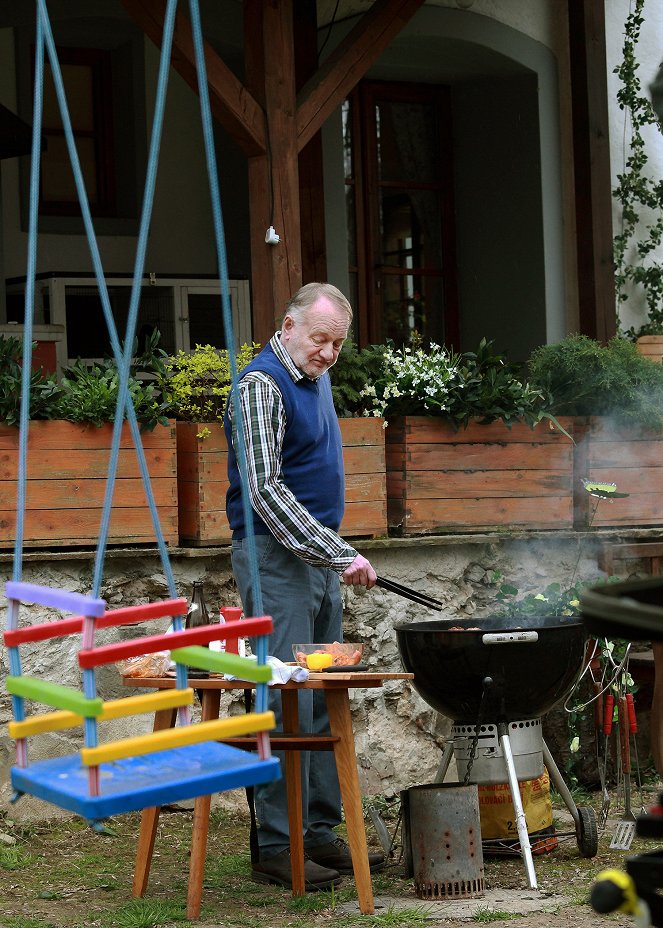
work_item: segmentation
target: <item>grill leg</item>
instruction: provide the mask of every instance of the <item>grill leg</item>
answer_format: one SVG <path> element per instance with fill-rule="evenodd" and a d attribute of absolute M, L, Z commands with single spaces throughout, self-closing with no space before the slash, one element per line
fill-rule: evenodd
<path fill-rule="evenodd" d="M 578 810 L 575 802 L 544 740 L 543 743 L 543 753 L 544 763 L 549 773 L 550 778 L 557 791 L 563 799 L 567 807 L 573 818 L 576 828 L 579 828 L 580 822 Z"/>
<path fill-rule="evenodd" d="M 507 725 L 499 722 L 498 729 L 498 734 L 501 748 L 504 756 L 511 796 L 514 808 L 521 853 L 526 869 L 530 889 L 538 889 L 537 879 L 534 868 L 532 852 L 528 834 L 526 821 L 509 738 Z"/>

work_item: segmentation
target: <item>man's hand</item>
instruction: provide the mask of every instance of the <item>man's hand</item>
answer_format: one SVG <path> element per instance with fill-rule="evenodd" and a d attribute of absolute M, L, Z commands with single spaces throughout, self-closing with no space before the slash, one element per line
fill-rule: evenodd
<path fill-rule="evenodd" d="M 346 569 L 342 575 L 342 581 L 348 585 L 361 585 L 370 590 L 375 584 L 377 579 L 376 572 L 367 559 L 359 554 L 354 560 Z"/>

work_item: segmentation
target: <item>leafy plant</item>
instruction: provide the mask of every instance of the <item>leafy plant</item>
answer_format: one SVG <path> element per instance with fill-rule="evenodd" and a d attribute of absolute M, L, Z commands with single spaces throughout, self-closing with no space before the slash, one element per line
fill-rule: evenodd
<path fill-rule="evenodd" d="M 458 388 L 452 389 L 448 414 L 455 424 L 466 426 L 471 418 L 476 418 L 484 424 L 501 419 L 507 425 L 517 422 L 524 422 L 533 426 L 544 418 L 552 418 L 547 410 L 544 393 L 527 382 L 519 366 L 507 361 L 506 356 L 493 352 L 492 343 L 483 338 L 476 352 L 465 352 L 459 356 L 457 371 Z"/>
<path fill-rule="evenodd" d="M 447 349 L 432 342 L 428 348 L 407 346 L 398 349 L 390 345 L 383 348 L 381 369 L 372 383 L 365 386 L 360 395 L 366 402 L 367 414 L 385 417 L 404 415 L 439 415 L 448 411 L 451 391 L 457 371 L 458 361 Z"/>
<path fill-rule="evenodd" d="M 545 418 L 554 419 L 546 406 L 546 397 L 543 391 L 527 383 L 517 365 L 508 362 L 504 356 L 494 351 L 492 342 L 482 339 L 476 351 L 454 354 L 432 342 L 429 346 L 395 348 L 388 346 L 382 349 L 382 364 L 377 375 L 361 390 L 360 397 L 366 404 L 365 414 L 389 417 L 400 415 L 432 415 L 444 417 L 457 427 L 466 426 L 472 418 L 486 424 L 501 419 L 509 426 L 516 422 L 525 422 L 532 426 Z"/>
<path fill-rule="evenodd" d="M 640 355 L 632 343 L 617 337 L 604 345 L 584 335 L 572 335 L 557 343 L 541 346 L 534 350 L 529 360 L 530 380 L 533 386 L 548 396 L 549 407 L 555 415 L 579 415 L 612 416 L 619 420 L 663 432 L 663 366 L 655 364 Z"/>
<path fill-rule="evenodd" d="M 89 365 L 79 360 L 65 370 L 60 383 L 60 393 L 58 403 L 58 417 L 69 421 L 90 422 L 98 426 L 114 420 L 116 404 L 120 386 L 119 372 L 114 361 L 107 360 Z M 129 391 L 141 430 L 153 430 L 157 424 L 167 424 L 168 420 L 156 386 L 154 382 L 140 380 L 135 376 L 130 376 Z"/>
<path fill-rule="evenodd" d="M 13 336 L 5 337 L 0 335 L 0 421 L 8 425 L 17 425 L 19 421 L 22 386 L 22 364 L 23 346 L 21 340 Z M 58 418 L 58 406 L 59 390 L 56 381 L 51 377 L 45 377 L 41 370 L 31 373 L 30 383 L 29 419 L 51 419 Z"/>
<path fill-rule="evenodd" d="M 165 359 L 163 371 L 159 378 L 159 384 L 165 405 L 177 419 L 203 423 L 223 420 L 226 403 L 231 384 L 231 375 L 228 351 L 208 345 L 198 345 L 191 353 L 180 352 Z M 254 358 L 261 348 L 257 343 L 242 345 L 236 357 L 237 369 L 242 370 Z"/>
<path fill-rule="evenodd" d="M 381 373 L 383 366 L 384 346 L 372 345 L 359 350 L 353 342 L 346 342 L 335 364 L 329 371 L 335 408 L 339 417 L 351 417 L 363 414 L 366 407 L 366 399 L 361 395 L 366 385 L 375 382 Z"/>
<path fill-rule="evenodd" d="M 633 339 L 641 335 L 663 334 L 663 263 L 654 259 L 663 239 L 663 179 L 650 177 L 647 172 L 648 156 L 643 127 L 658 125 L 658 118 L 647 95 L 643 93 L 638 71 L 636 51 L 644 18 L 643 11 L 645 0 L 636 0 L 625 21 L 622 61 L 614 70 L 621 82 L 617 95 L 618 105 L 627 115 L 630 126 L 629 152 L 612 195 L 621 203 L 621 219 L 620 228 L 614 239 L 615 277 L 618 301 L 622 305 L 628 301 L 632 292 L 643 291 L 647 306 L 648 321 L 637 330 L 631 328 L 625 334 Z M 646 225 L 646 217 L 650 217 L 650 222 Z"/>

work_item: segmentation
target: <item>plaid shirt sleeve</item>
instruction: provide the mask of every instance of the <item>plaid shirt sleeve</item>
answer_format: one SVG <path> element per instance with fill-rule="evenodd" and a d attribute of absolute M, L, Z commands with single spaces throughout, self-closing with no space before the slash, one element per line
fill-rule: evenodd
<path fill-rule="evenodd" d="M 249 493 L 252 507 L 280 543 L 308 563 L 333 569 L 341 573 L 355 560 L 357 552 L 335 532 L 319 523 L 296 498 L 284 482 L 282 470 L 282 450 L 286 421 L 285 410 L 280 391 L 272 378 L 262 372 L 253 372 L 240 379 L 239 392 L 247 462 Z M 236 444 L 236 424 L 233 417 L 233 443 Z"/>

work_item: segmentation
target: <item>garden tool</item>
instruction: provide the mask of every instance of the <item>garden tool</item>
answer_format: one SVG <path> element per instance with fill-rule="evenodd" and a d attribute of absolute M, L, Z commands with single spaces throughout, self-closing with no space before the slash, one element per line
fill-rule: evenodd
<path fill-rule="evenodd" d="M 609 693 L 604 701 L 602 684 L 598 681 L 593 681 L 594 695 L 595 740 L 597 768 L 599 776 L 602 796 L 602 803 L 598 819 L 598 828 L 604 830 L 610 806 L 610 795 L 607 789 L 606 780 L 608 743 L 612 725 L 613 698 Z M 600 739 L 603 733 L 605 740 L 603 760 L 601 758 Z M 605 716 L 606 710 L 609 714 L 609 718 Z"/>
<path fill-rule="evenodd" d="M 640 802 L 640 810 L 641 814 L 646 814 L 647 810 L 645 806 L 642 787 L 642 779 L 639 764 L 636 735 L 638 730 L 633 694 L 627 692 L 626 696 L 629 721 L 629 727 L 630 731 L 633 735 L 633 744 L 636 762 L 636 772 Z"/>
<path fill-rule="evenodd" d="M 624 798 L 624 813 L 616 828 L 610 845 L 610 849 L 629 850 L 635 835 L 636 819 L 631 809 L 630 794 L 630 774 L 631 770 L 630 757 L 630 730 L 626 695 L 618 698 L 618 728 L 621 754 Z"/>

